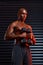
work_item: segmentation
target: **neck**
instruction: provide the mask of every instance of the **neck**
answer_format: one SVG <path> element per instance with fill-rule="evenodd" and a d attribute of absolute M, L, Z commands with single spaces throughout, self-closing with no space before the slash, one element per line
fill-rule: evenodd
<path fill-rule="evenodd" d="M 20 19 L 18 19 L 19 22 L 24 23 L 24 21 Z"/>

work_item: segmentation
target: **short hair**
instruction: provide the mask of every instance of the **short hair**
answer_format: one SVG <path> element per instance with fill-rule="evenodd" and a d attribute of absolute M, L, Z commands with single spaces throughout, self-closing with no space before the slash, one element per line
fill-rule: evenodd
<path fill-rule="evenodd" d="M 21 14 L 23 10 L 25 10 L 27 14 L 27 9 L 23 8 L 20 8 L 18 11 L 18 15 L 20 15 Z"/>

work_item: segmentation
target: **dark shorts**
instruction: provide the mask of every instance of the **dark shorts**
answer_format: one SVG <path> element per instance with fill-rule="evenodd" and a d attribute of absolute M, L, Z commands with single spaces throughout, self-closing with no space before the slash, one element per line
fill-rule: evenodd
<path fill-rule="evenodd" d="M 12 54 L 12 65 L 32 65 L 32 58 L 29 47 L 18 45 L 20 44 L 16 44 L 13 49 Z"/>

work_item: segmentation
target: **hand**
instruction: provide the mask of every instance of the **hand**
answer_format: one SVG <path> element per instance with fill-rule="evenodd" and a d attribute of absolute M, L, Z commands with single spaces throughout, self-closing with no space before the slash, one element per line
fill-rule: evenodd
<path fill-rule="evenodd" d="M 32 39 L 32 33 L 30 33 L 26 35 L 29 37 L 27 38 Z"/>

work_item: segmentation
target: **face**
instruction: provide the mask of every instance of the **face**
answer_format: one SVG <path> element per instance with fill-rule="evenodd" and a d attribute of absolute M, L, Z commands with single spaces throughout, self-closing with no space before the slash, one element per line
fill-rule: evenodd
<path fill-rule="evenodd" d="M 23 21 L 25 21 L 27 17 L 27 11 L 26 10 L 22 10 L 20 15 L 20 19 Z"/>

